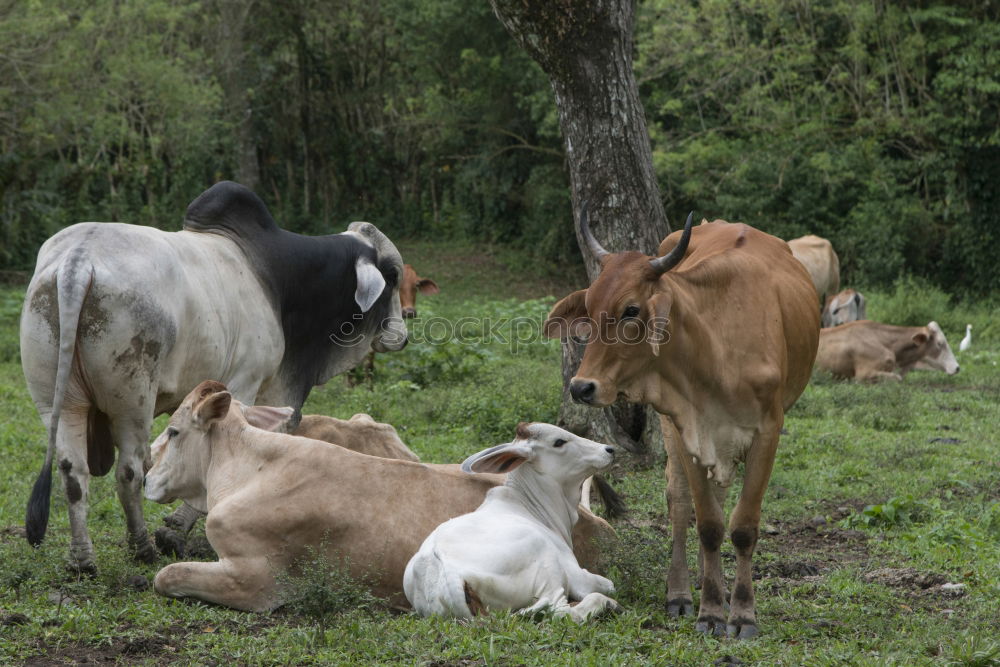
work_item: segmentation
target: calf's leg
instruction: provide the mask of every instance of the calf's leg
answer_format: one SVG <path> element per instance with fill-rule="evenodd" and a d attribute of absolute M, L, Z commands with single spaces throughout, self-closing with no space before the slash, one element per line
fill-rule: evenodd
<path fill-rule="evenodd" d="M 223 559 L 215 563 L 199 562 L 184 562 L 171 564 L 159 571 L 154 580 L 154 589 L 160 594 L 173 598 L 191 597 L 245 611 L 266 611 L 277 607 L 280 603 L 273 569 L 265 557 L 247 557 L 249 558 Z"/>

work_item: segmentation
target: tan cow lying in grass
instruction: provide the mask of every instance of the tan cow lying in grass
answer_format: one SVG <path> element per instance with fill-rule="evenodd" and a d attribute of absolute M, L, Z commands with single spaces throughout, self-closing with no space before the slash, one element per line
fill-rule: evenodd
<path fill-rule="evenodd" d="M 405 605 L 402 584 L 404 568 L 421 543 L 440 523 L 478 508 L 489 489 L 504 482 L 501 475 L 470 476 L 450 468 L 368 456 L 315 440 L 263 430 L 248 424 L 242 407 L 219 382 L 205 381 L 187 396 L 152 447 L 153 466 L 146 477 L 145 497 L 164 504 L 180 498 L 207 514 L 206 535 L 219 557 L 219 562 L 182 562 L 169 565 L 156 574 L 154 588 L 169 597 L 191 597 L 244 610 L 264 611 L 283 603 L 275 575 L 289 567 L 310 548 L 325 545 L 332 562 L 345 561 L 354 577 L 370 576 L 372 592 L 398 605 Z M 583 568 L 596 569 L 599 539 L 614 535 L 608 523 L 583 511 L 573 533 L 574 551 Z"/>
<path fill-rule="evenodd" d="M 863 320 L 821 330 L 816 363 L 817 367 L 828 371 L 840 379 L 853 379 L 863 382 L 890 380 L 900 381 L 911 369 L 920 368 L 940 370 L 952 375 L 959 373 L 959 365 L 939 325 L 934 320 L 925 327 L 903 327 Z"/>

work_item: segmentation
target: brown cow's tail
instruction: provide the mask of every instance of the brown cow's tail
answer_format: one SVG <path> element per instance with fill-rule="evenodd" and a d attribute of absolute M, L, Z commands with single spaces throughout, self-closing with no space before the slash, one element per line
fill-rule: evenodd
<path fill-rule="evenodd" d="M 601 475 L 594 475 L 593 479 L 605 509 L 605 513 L 609 519 L 616 519 L 625 516 L 628 510 L 627 506 L 622 498 Z"/>
<path fill-rule="evenodd" d="M 33 546 L 38 546 L 44 538 L 49 517 L 53 459 L 54 459 L 58 426 L 75 353 L 77 335 L 82 307 L 93 281 L 94 268 L 85 257 L 83 249 L 79 248 L 71 252 L 59 267 L 55 278 L 57 291 L 59 318 L 59 334 L 57 366 L 53 395 L 48 447 L 42 468 L 32 490 L 27 506 L 25 523 L 27 540 Z"/>

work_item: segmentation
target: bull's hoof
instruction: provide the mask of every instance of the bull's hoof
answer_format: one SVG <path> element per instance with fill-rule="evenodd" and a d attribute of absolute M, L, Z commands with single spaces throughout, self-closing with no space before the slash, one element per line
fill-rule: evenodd
<path fill-rule="evenodd" d="M 154 533 L 154 539 L 156 546 L 162 554 L 179 558 L 184 558 L 186 555 L 186 542 L 183 535 L 177 531 L 167 526 L 160 526 Z"/>
<path fill-rule="evenodd" d="M 709 616 L 701 616 L 697 621 L 695 625 L 695 630 L 700 633 L 713 635 L 719 637 L 725 637 L 727 625 L 725 621 L 719 617 Z"/>
<path fill-rule="evenodd" d="M 691 599 L 685 598 L 674 598 L 667 602 L 667 612 L 671 617 L 690 616 L 694 615 L 693 603 Z"/>
<path fill-rule="evenodd" d="M 745 640 L 754 638 L 759 634 L 759 630 L 753 621 L 745 620 L 737 620 L 727 625 L 727 636 L 739 640 Z"/>
<path fill-rule="evenodd" d="M 97 573 L 96 563 L 91 558 L 83 561 L 79 561 L 71 560 L 67 562 L 65 566 L 67 571 L 72 575 L 79 577 L 87 577 L 91 578 L 96 577 Z"/>
<path fill-rule="evenodd" d="M 140 542 L 131 544 L 132 556 L 136 561 L 148 564 L 155 563 L 159 558 L 159 553 L 147 536 L 143 536 L 146 538 Z"/>

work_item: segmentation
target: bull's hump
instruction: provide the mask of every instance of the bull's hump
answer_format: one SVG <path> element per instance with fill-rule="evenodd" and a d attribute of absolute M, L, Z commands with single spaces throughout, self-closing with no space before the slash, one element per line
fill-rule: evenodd
<path fill-rule="evenodd" d="M 184 228 L 193 231 L 204 231 L 218 232 L 239 237 L 254 236 L 263 232 L 277 231 L 279 228 L 263 201 L 249 188 L 231 181 L 221 181 L 200 194 L 188 207 L 185 215 Z"/>

